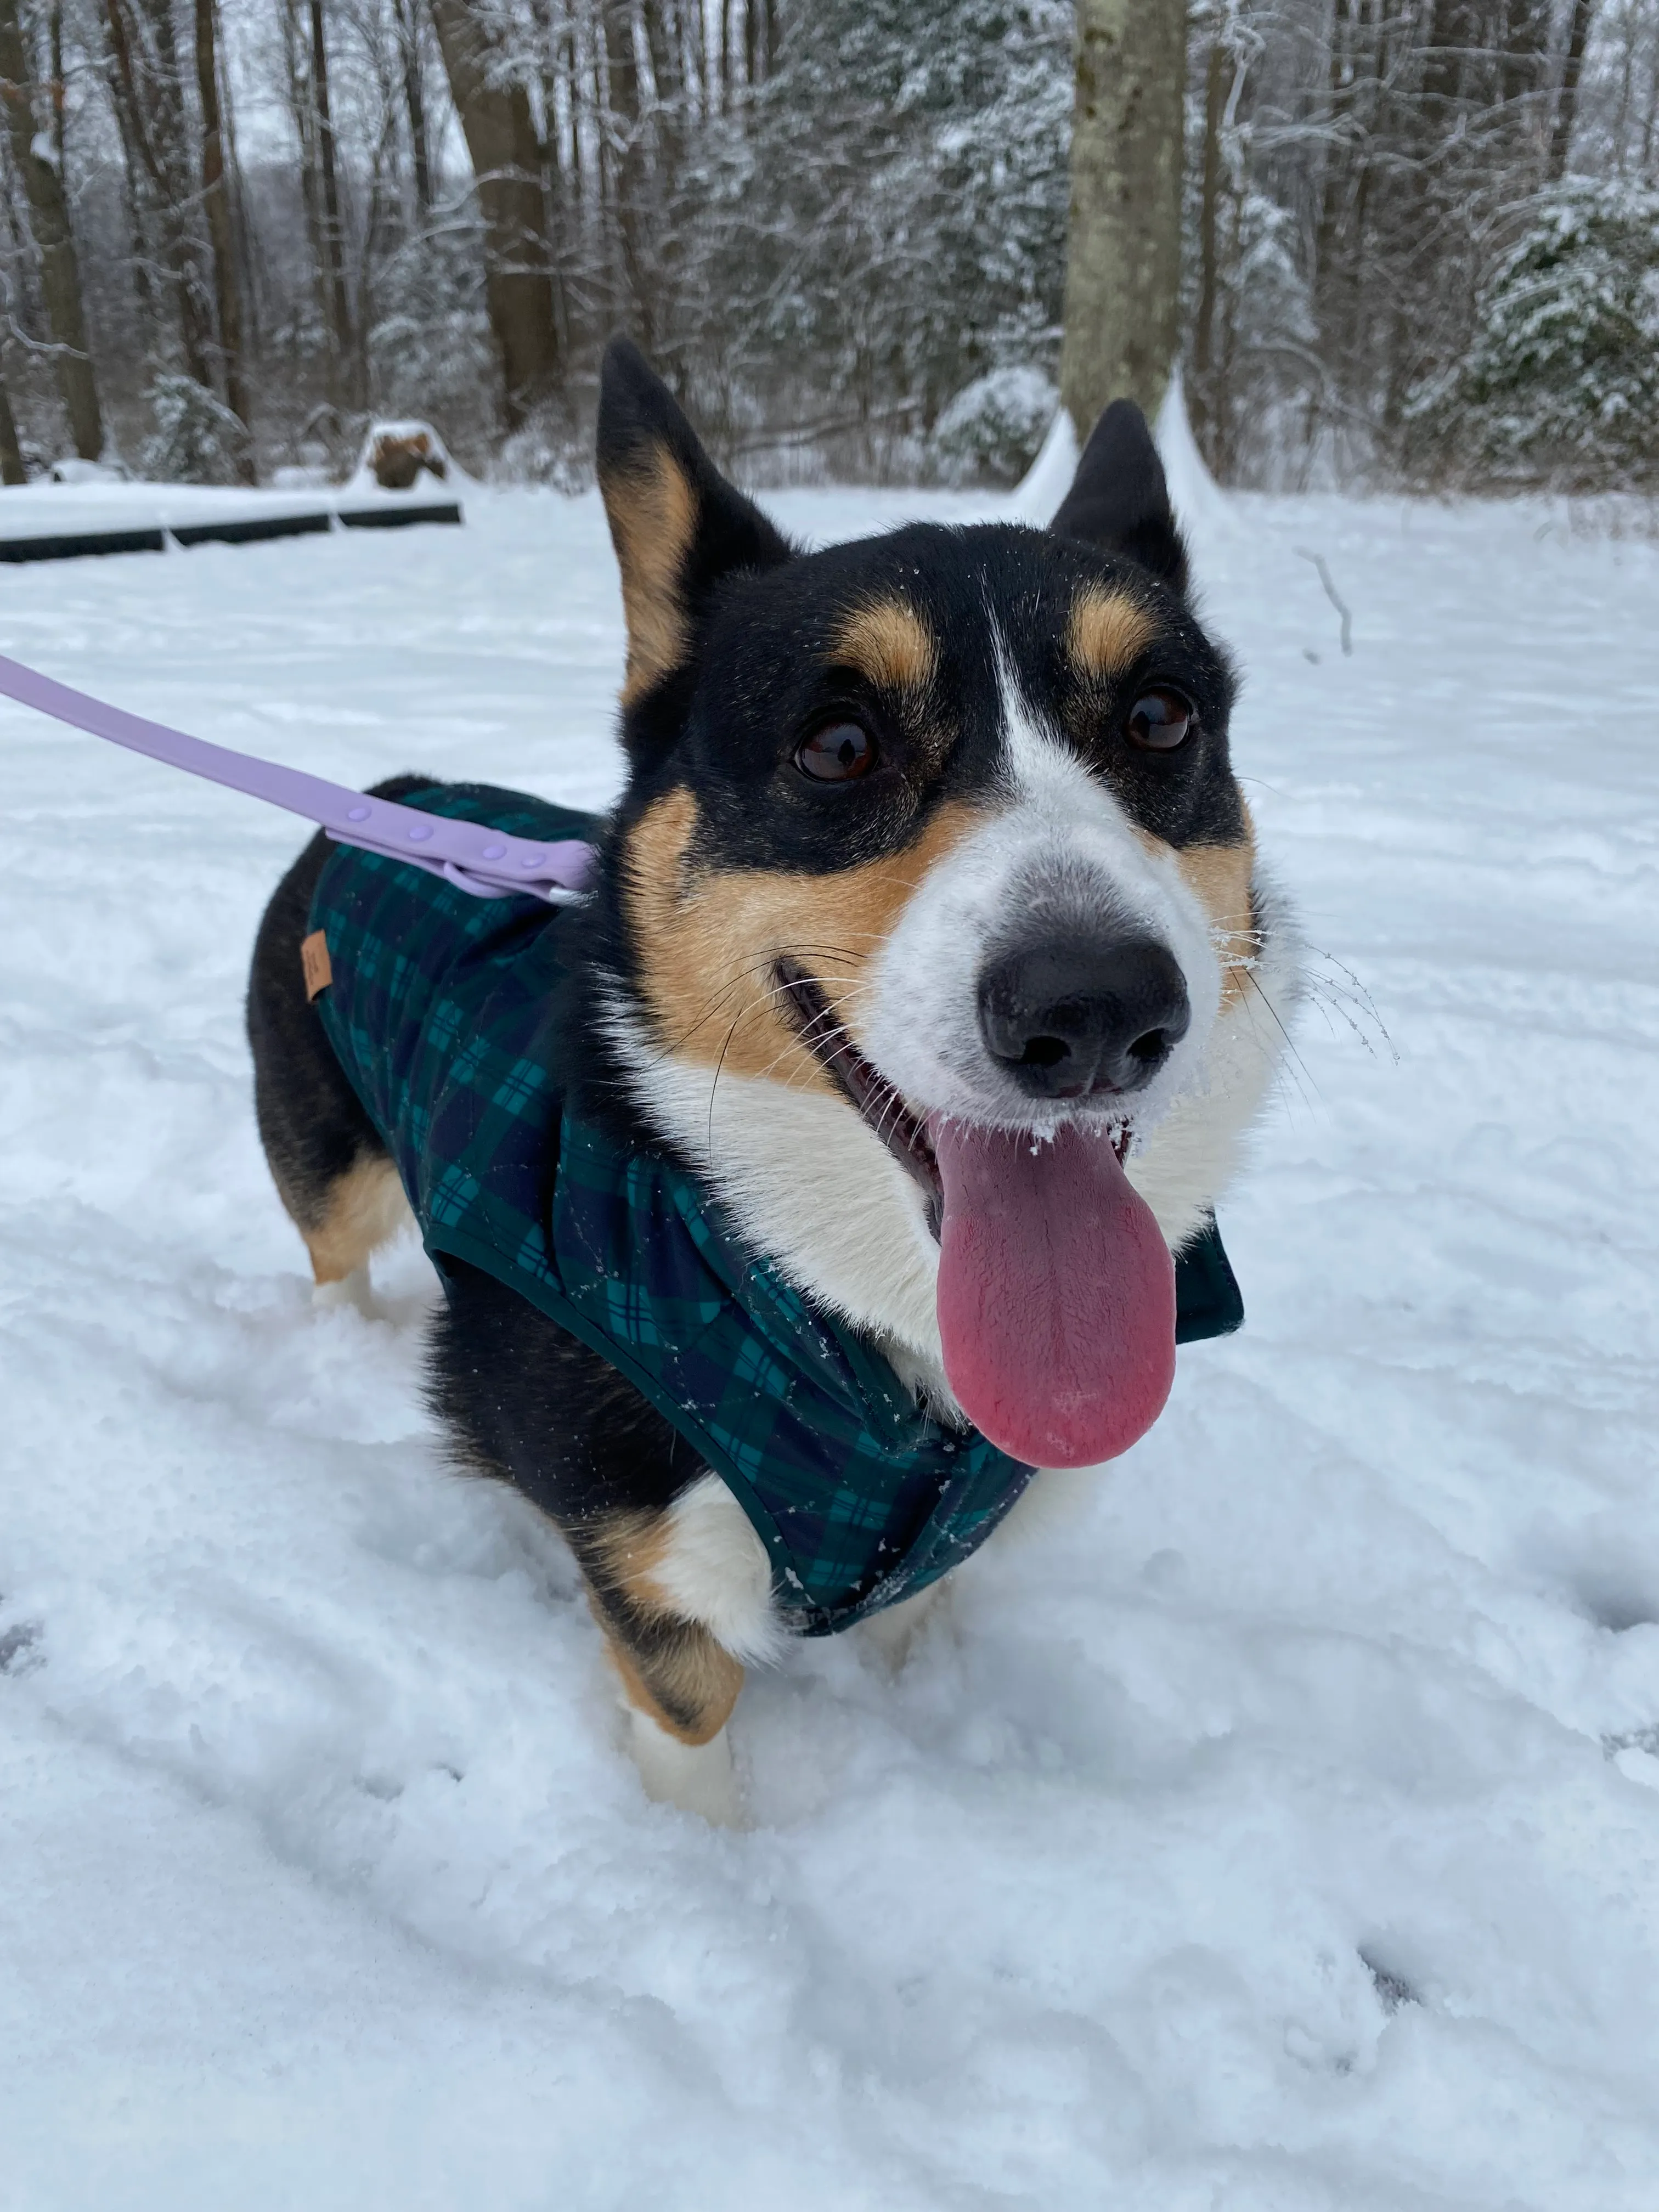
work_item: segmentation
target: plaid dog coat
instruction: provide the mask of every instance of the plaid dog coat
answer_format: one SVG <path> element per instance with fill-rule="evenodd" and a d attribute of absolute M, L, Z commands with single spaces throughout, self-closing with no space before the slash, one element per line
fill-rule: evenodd
<path fill-rule="evenodd" d="M 324 866 L 307 927 L 325 933 L 332 980 L 316 1001 L 331 1048 L 394 1162 L 434 1261 L 470 1261 L 524 1297 L 623 1374 L 732 1490 L 769 1551 L 776 1602 L 792 1626 L 810 1635 L 833 1632 L 934 1581 L 976 1549 L 1018 1498 L 1032 1473 L 973 1431 L 954 1431 L 921 1411 L 878 1352 L 742 1246 L 715 1202 L 690 1176 L 655 1152 L 627 1150 L 569 1105 L 558 1035 L 569 913 L 532 898 L 478 899 L 396 860 L 340 846 Z M 404 804 L 540 840 L 596 837 L 597 818 L 489 787 L 442 785 L 407 792 Z M 1225 1333 L 1243 1318 L 1231 1271 L 1212 1228 L 1177 1265 L 1180 1340 Z"/>

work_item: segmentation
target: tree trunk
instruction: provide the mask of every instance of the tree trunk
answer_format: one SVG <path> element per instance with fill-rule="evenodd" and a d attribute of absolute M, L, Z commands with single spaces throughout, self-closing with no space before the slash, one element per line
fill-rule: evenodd
<path fill-rule="evenodd" d="M 1062 396 L 1080 440 L 1085 439 L 1102 410 L 1115 397 L 1129 396 L 1152 419 L 1162 400 L 1178 348 L 1186 0 L 1079 0 L 1070 208 L 1060 378 Z"/>
<path fill-rule="evenodd" d="M 68 107 L 64 49 L 64 11 L 62 0 L 53 0 L 49 12 L 49 100 L 56 164 L 60 178 L 66 174 L 66 118 Z"/>
<path fill-rule="evenodd" d="M 582 221 L 580 115 L 576 27 L 571 9 L 559 0 L 532 0 L 538 31 L 544 126 L 540 151 L 549 240 L 580 236 Z M 554 281 L 555 355 L 564 356 L 569 346 L 568 301 L 563 283 Z"/>
<path fill-rule="evenodd" d="M 0 482 L 8 486 L 22 485 L 27 481 L 27 473 L 22 459 L 16 427 L 8 392 L 0 382 Z"/>
<path fill-rule="evenodd" d="M 209 358 L 211 337 L 205 298 L 200 285 L 189 216 L 196 196 L 188 149 L 170 0 L 158 0 L 147 15 L 141 0 L 129 14 L 128 0 L 106 0 L 106 18 L 115 67 L 114 90 L 118 108 L 124 117 L 124 138 L 137 150 L 165 263 L 173 278 L 181 346 L 188 374 L 209 391 L 216 389 Z"/>
<path fill-rule="evenodd" d="M 598 198 L 598 242 L 604 270 L 604 320 L 612 327 L 629 318 L 623 297 L 625 277 L 619 217 L 622 194 L 619 173 L 621 156 L 617 142 L 617 107 L 607 8 L 601 0 L 591 11 L 589 28 L 592 52 L 592 97 L 596 131 Z"/>
<path fill-rule="evenodd" d="M 237 141 L 235 118 L 226 73 L 222 115 L 223 160 L 236 268 L 240 274 L 239 296 L 243 310 L 241 337 L 244 360 L 258 362 L 261 351 L 261 265 L 255 243 Z"/>
<path fill-rule="evenodd" d="M 1550 180 L 1558 182 L 1565 173 L 1571 149 L 1583 63 L 1594 14 L 1595 0 L 1574 0 L 1558 97 L 1548 163 Z"/>
<path fill-rule="evenodd" d="M 311 87 L 308 31 L 302 16 L 307 0 L 286 0 L 282 12 L 288 99 L 300 149 L 299 182 L 308 246 L 314 299 L 325 327 L 331 322 L 326 273 L 326 256 L 320 200 L 315 108 Z"/>
<path fill-rule="evenodd" d="M 559 368 L 538 143 L 526 88 L 490 67 L 499 58 L 493 33 L 465 0 L 432 0 L 433 16 L 453 94 L 475 170 L 485 228 L 486 296 L 491 325 L 502 360 L 504 414 L 508 429 L 516 428 L 554 384 Z"/>
<path fill-rule="evenodd" d="M 202 191 L 212 252 L 220 350 L 227 404 L 246 428 L 252 427 L 245 380 L 243 319 L 232 209 L 228 188 L 219 96 L 216 19 L 216 0 L 195 0 L 195 53 L 202 132 Z M 251 441 L 239 459 L 238 472 L 250 484 L 256 480 Z"/>
<path fill-rule="evenodd" d="M 1550 35 L 1549 9 L 1540 0 L 1508 0 L 1504 23 L 1502 96 L 1506 105 L 1531 100 L 1539 89 L 1547 62 Z"/>
<path fill-rule="evenodd" d="M 321 235 L 325 258 L 324 283 L 336 365 L 336 399 L 349 406 L 362 406 L 345 264 L 344 243 L 328 79 L 326 47 L 322 0 L 310 0 L 311 86 L 321 187 Z"/>
<path fill-rule="evenodd" d="M 149 352 L 153 343 L 155 316 L 150 264 L 151 246 L 143 208 L 139 155 L 134 141 L 128 106 L 118 76 L 112 83 L 112 100 L 123 154 L 122 174 L 124 210 L 128 230 L 130 270 L 145 351 Z"/>
<path fill-rule="evenodd" d="M 1328 362 L 1340 355 L 1340 307 L 1348 263 L 1343 254 L 1354 157 L 1352 125 L 1356 69 L 1352 28 L 1352 10 L 1337 0 L 1331 11 L 1322 154 L 1317 180 L 1310 291 L 1314 321 L 1323 357 Z M 1316 385 L 1310 390 L 1306 433 L 1311 446 L 1322 416 L 1322 393 Z"/>
<path fill-rule="evenodd" d="M 410 134 L 416 206 L 422 226 L 428 220 L 433 203 L 418 16 L 412 0 L 397 0 L 397 17 L 402 51 L 404 99 Z"/>
<path fill-rule="evenodd" d="M 1231 57 L 1223 35 L 1224 24 L 1218 19 L 1206 64 L 1204 133 L 1199 219 L 1200 286 L 1192 351 L 1190 395 L 1194 433 L 1208 467 L 1218 471 L 1221 444 L 1219 396 L 1217 390 L 1215 334 L 1220 278 L 1220 206 L 1223 190 L 1223 128 L 1231 73 Z"/>
<path fill-rule="evenodd" d="M 642 17 L 650 58 L 655 98 L 659 110 L 677 106 L 683 84 L 683 69 L 676 26 L 669 17 L 666 0 L 643 0 Z"/>
<path fill-rule="evenodd" d="M 606 38 L 608 90 L 612 135 L 621 139 L 614 166 L 614 210 L 627 300 L 639 340 L 649 356 L 658 351 L 658 318 L 654 270 L 647 258 L 648 210 L 646 207 L 647 169 L 643 113 L 633 0 L 617 0 Z"/>
<path fill-rule="evenodd" d="M 1510 141 L 1522 171 L 1530 167 L 1540 176 L 1547 166 L 1549 138 L 1548 96 L 1551 66 L 1551 11 L 1545 0 L 1507 0 L 1502 83 L 1503 135 Z"/>
<path fill-rule="evenodd" d="M 744 25 L 744 75 L 746 84 L 752 88 L 764 82 L 767 66 L 767 21 L 763 0 L 745 0 Z"/>
<path fill-rule="evenodd" d="M 16 166 L 25 183 L 60 389 L 76 453 L 83 459 L 95 461 L 102 455 L 104 434 L 94 372 L 88 346 L 79 270 L 61 174 L 46 150 L 52 140 L 38 131 L 33 105 L 34 82 L 15 0 L 0 0 L 0 104 L 3 104 Z"/>

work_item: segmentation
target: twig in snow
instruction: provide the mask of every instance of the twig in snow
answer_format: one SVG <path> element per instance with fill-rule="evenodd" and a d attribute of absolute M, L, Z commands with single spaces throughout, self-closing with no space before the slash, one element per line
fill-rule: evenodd
<path fill-rule="evenodd" d="M 1340 641 L 1343 655 L 1349 656 L 1352 653 L 1352 617 L 1350 610 L 1336 591 L 1328 566 L 1322 556 L 1309 549 L 1298 547 L 1294 549 L 1298 556 L 1308 560 L 1316 567 L 1327 596 L 1340 616 L 1341 623 Z"/>

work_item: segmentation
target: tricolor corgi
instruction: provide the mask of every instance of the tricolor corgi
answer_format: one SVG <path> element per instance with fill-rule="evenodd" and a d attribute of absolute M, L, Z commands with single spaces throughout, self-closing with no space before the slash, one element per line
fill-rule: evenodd
<path fill-rule="evenodd" d="M 581 904 L 478 902 L 402 866 L 315 840 L 276 891 L 259 933 L 248 1000 L 260 1128 L 280 1194 L 307 1242 L 320 1295 L 355 1291 L 373 1249 L 416 1214 L 445 1285 L 429 1346 L 432 1399 L 465 1463 L 521 1487 L 569 1540 L 617 1670 L 633 1747 L 650 1794 L 729 1821 L 739 1809 L 726 1727 L 748 1666 L 925 1590 L 996 1527 L 1038 1470 L 1097 1464 L 1135 1442 L 1161 1411 L 1174 1370 L 1178 1255 L 1204 1237 L 1274 1072 L 1297 979 L 1294 934 L 1263 875 L 1228 748 L 1235 677 L 1189 602 L 1187 556 L 1144 418 L 1124 401 L 1102 416 L 1049 527 L 918 525 L 813 553 L 799 550 L 717 472 L 673 398 L 630 344 L 607 351 L 598 428 L 599 478 L 620 569 L 628 647 L 619 714 L 629 770 Z M 499 791 L 398 779 L 389 793 L 534 836 L 580 834 L 578 818 Z"/>

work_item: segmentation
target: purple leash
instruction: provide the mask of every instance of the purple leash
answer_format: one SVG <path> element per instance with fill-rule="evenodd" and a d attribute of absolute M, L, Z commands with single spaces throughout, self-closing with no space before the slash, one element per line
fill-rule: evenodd
<path fill-rule="evenodd" d="M 582 841 L 539 842 L 510 836 L 477 823 L 436 816 L 385 799 L 373 798 L 307 774 L 210 744 L 106 704 L 0 655 L 0 694 L 131 750 L 285 809 L 321 826 L 332 840 L 422 869 L 480 898 L 531 894 L 555 905 L 576 900 L 586 887 L 595 856 L 593 847 Z"/>

